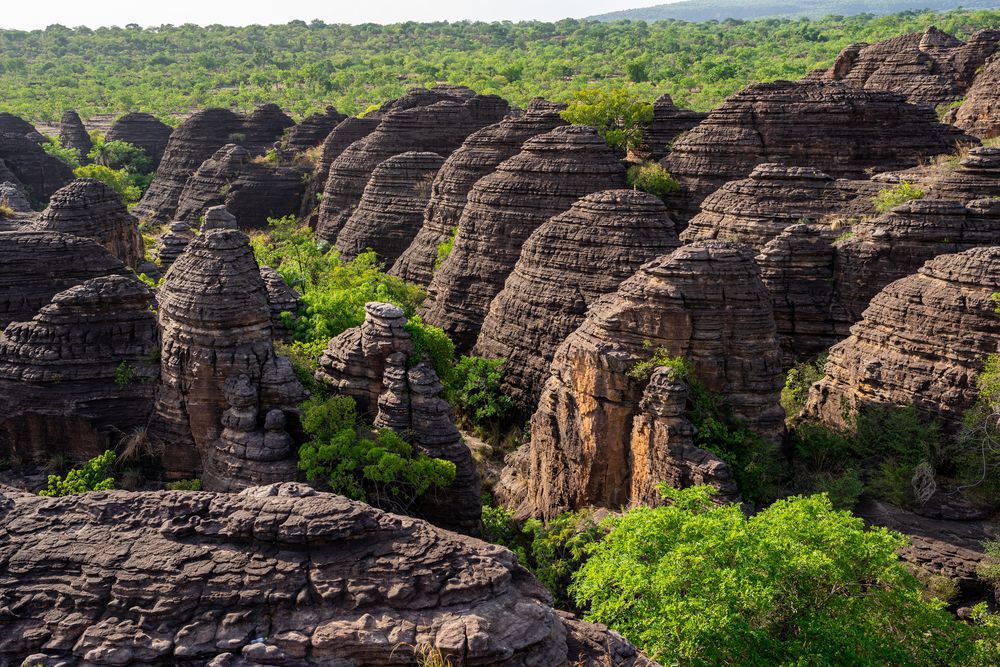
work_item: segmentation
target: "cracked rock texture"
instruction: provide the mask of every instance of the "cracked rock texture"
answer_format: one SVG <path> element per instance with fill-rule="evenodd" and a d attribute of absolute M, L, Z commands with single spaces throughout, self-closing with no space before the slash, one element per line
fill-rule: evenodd
<path fill-rule="evenodd" d="M 643 500 L 632 493 L 648 492 L 649 483 L 631 483 L 653 475 L 642 467 L 653 459 L 641 451 L 633 453 L 633 427 L 648 382 L 629 376 L 629 371 L 661 349 L 671 356 L 682 356 L 691 363 L 693 375 L 715 394 L 750 428 L 773 440 L 782 437 L 784 413 L 778 402 L 782 380 L 781 360 L 769 298 L 748 247 L 726 242 L 707 241 L 689 244 L 644 265 L 635 275 L 622 283 L 617 292 L 601 298 L 591 308 L 585 321 L 558 349 L 531 425 L 531 440 L 510 458 L 497 491 L 498 498 L 521 516 L 552 517 L 564 511 L 589 505 L 616 507 Z M 639 437 L 635 444 L 648 449 L 648 438 Z"/>
<path fill-rule="evenodd" d="M 26 213 L 31 212 L 31 205 L 22 187 L 17 183 L 10 181 L 0 182 L 0 204 L 11 209 L 16 213 Z"/>
<path fill-rule="evenodd" d="M 521 153 L 501 163 L 493 173 L 479 180 L 469 194 L 452 251 L 433 278 L 421 314 L 425 321 L 446 330 L 460 352 L 469 350 L 474 344 L 492 301 L 517 263 L 523 245 L 530 235 L 548 219 L 569 209 L 577 199 L 596 191 L 624 187 L 624 166 L 593 128 L 574 125 L 561 127 L 525 141 Z"/>
<path fill-rule="evenodd" d="M 173 131 L 171 127 L 160 121 L 151 114 L 139 112 L 131 112 L 119 118 L 112 124 L 105 137 L 105 141 L 124 141 L 144 150 L 151 160 L 151 165 L 154 170 L 158 168 L 162 159 L 170 137 Z"/>
<path fill-rule="evenodd" d="M 45 204 L 53 193 L 74 179 L 72 169 L 59 159 L 49 155 L 42 149 L 39 143 L 43 139 L 32 126 L 18 118 L 7 114 L 8 118 L 0 123 L 0 172 L 4 173 L 3 180 L 13 182 L 23 188 L 32 203 L 39 208 Z M 27 133 L 24 126 L 31 129 Z"/>
<path fill-rule="evenodd" d="M 569 210 L 542 224 L 525 242 L 519 259 L 502 290 L 492 302 L 474 349 L 476 355 L 506 359 L 503 388 L 528 415 L 533 411 L 548 375 L 551 362 L 557 348 L 583 321 L 588 308 L 601 296 L 616 290 L 621 282 L 633 275 L 644 263 L 674 250 L 679 244 L 673 224 L 661 199 L 642 192 L 622 189 L 601 191 L 579 199 Z"/>
<path fill-rule="evenodd" d="M 672 143 L 682 134 L 692 129 L 708 116 L 708 114 L 679 108 L 674 103 L 672 97 L 668 94 L 662 94 L 653 104 L 654 114 L 653 120 L 644 128 L 643 146 L 641 151 L 649 156 L 649 159 L 658 160 L 663 158 L 669 153 Z"/>
<path fill-rule="evenodd" d="M 965 100 L 955 114 L 955 125 L 972 135 L 985 139 L 1000 136 L 1000 55 L 994 55 L 977 77 L 967 94 Z"/>
<path fill-rule="evenodd" d="M 312 229 L 316 226 L 320 204 L 319 200 L 324 190 L 330 167 L 334 160 L 353 143 L 367 136 L 376 129 L 381 120 L 381 115 L 376 111 L 368 114 L 362 118 L 348 117 L 337 125 L 322 142 L 319 161 L 307 183 L 300 213 L 300 217 L 308 218 Z"/>
<path fill-rule="evenodd" d="M 164 271 L 181 255 L 195 235 L 194 230 L 186 223 L 182 221 L 175 221 L 170 223 L 167 231 L 157 239 L 157 256 Z"/>
<path fill-rule="evenodd" d="M 294 317 L 300 306 L 300 299 L 298 293 L 288 285 L 276 270 L 267 266 L 260 266 L 260 274 L 266 287 L 269 306 L 271 312 L 272 332 L 275 339 L 291 343 L 291 333 L 286 327 L 281 316 L 282 312 L 290 312 Z"/>

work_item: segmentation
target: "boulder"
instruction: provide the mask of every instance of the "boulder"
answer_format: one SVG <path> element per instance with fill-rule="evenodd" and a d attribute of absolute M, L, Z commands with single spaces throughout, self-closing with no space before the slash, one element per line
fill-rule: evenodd
<path fill-rule="evenodd" d="M 769 298 L 748 247 L 726 242 L 707 241 L 689 244 L 644 265 L 615 292 L 599 299 L 591 308 L 584 323 L 559 347 L 531 424 L 531 440 L 511 457 L 496 490 L 499 500 L 516 509 L 516 516 L 551 518 L 564 511 L 592 505 L 614 508 L 648 500 L 653 476 L 661 472 L 667 463 L 648 470 L 641 468 L 669 454 L 649 451 L 651 441 L 682 452 L 686 445 L 682 434 L 671 440 L 669 429 L 677 409 L 663 407 L 665 438 L 651 439 L 650 410 L 667 399 L 659 388 L 647 402 L 645 415 L 640 407 L 649 382 L 629 372 L 658 352 L 686 358 L 692 374 L 747 426 L 766 438 L 777 440 L 784 434 L 784 413 L 778 401 L 782 382 L 781 358 Z M 715 466 L 700 454 L 700 466 Z M 679 461 L 679 469 L 691 465 Z"/>
<path fill-rule="evenodd" d="M 831 348 L 823 379 L 811 387 L 804 415 L 837 427 L 844 426 L 865 404 L 912 405 L 950 427 L 958 427 L 963 413 L 976 402 L 977 392 L 975 378 L 988 354 L 997 352 L 998 322 L 992 295 L 1000 290 L 1000 247 L 993 246 L 939 256 L 925 263 L 916 273 L 889 284 L 872 299 L 861 320 L 851 328 L 851 336 Z"/>
<path fill-rule="evenodd" d="M 622 189 L 602 191 L 579 199 L 570 209 L 542 224 L 525 242 L 519 259 L 502 290 L 492 302 L 473 352 L 481 356 L 506 359 L 503 388 L 515 401 L 520 410 L 530 415 L 546 380 L 555 350 L 584 320 L 588 308 L 600 297 L 617 289 L 620 283 L 631 276 L 646 262 L 675 249 L 679 244 L 673 224 L 660 198 L 642 192 Z"/>
<path fill-rule="evenodd" d="M 70 148 L 76 150 L 81 160 L 86 162 L 88 154 L 93 147 L 91 139 L 78 113 L 74 110 L 67 110 L 63 115 L 59 125 L 59 142 L 65 148 Z"/>
<path fill-rule="evenodd" d="M 260 274 L 266 287 L 269 306 L 271 312 L 272 334 L 275 340 L 280 340 L 287 343 L 291 341 L 291 333 L 284 324 L 282 313 L 288 312 L 295 316 L 300 306 L 300 298 L 294 289 L 287 285 L 279 273 L 271 267 L 260 266 Z"/>
<path fill-rule="evenodd" d="M 52 195 L 48 206 L 40 215 L 36 228 L 42 231 L 60 232 L 94 240 L 127 265 L 134 268 L 144 258 L 144 246 L 137 220 L 129 212 L 116 192 L 100 181 L 90 178 L 75 180 Z"/>
<path fill-rule="evenodd" d="M 569 209 L 577 199 L 597 191 L 624 187 L 624 166 L 593 128 L 577 125 L 560 127 L 525 141 L 521 153 L 501 163 L 494 172 L 478 181 L 469 194 L 451 253 L 434 276 L 421 314 L 426 322 L 443 328 L 461 351 L 468 351 L 474 344 L 493 298 L 499 293 L 518 260 L 523 244 L 531 234 L 548 219 Z"/>
<path fill-rule="evenodd" d="M 471 189 L 479 179 L 493 172 L 499 164 L 518 153 L 527 139 L 549 131 L 565 123 L 558 114 L 566 105 L 550 103 L 538 97 L 529 103 L 525 113 L 511 116 L 498 123 L 484 128 L 470 135 L 460 147 L 445 162 L 432 184 L 430 201 L 425 211 L 423 223 L 415 239 L 388 272 L 410 282 L 425 285 L 430 283 L 434 273 L 438 246 L 449 238 L 457 227 Z"/>
<path fill-rule="evenodd" d="M 171 127 L 160 121 L 151 114 L 139 112 L 130 112 L 114 121 L 105 137 L 106 142 L 117 141 L 123 141 L 131 144 L 145 151 L 150 158 L 152 170 L 158 169 L 171 135 L 173 131 Z"/>
<path fill-rule="evenodd" d="M 984 139 L 1000 136 L 1000 55 L 995 55 L 986 65 L 969 90 L 964 101 L 955 114 L 955 125 L 971 134 Z"/>
<path fill-rule="evenodd" d="M 291 153 L 299 153 L 321 145 L 335 127 L 349 117 L 329 105 L 323 113 L 313 113 L 291 128 L 282 143 L 282 150 Z"/>
<path fill-rule="evenodd" d="M 0 182 L 0 205 L 11 209 L 16 213 L 27 213 L 32 211 L 31 206 L 25 193 L 20 184 L 9 181 Z"/>
<path fill-rule="evenodd" d="M 368 249 L 375 250 L 381 263 L 391 266 L 410 245 L 420 229 L 431 192 L 431 185 L 444 160 L 436 153 L 410 151 L 387 159 L 375 168 L 358 204 L 337 237 L 336 244 L 343 258 L 350 260 Z"/>
<path fill-rule="evenodd" d="M 616 633 L 552 610 L 550 593 L 506 549 L 435 528 L 422 521 L 383 512 L 363 504 L 292 483 L 258 487 L 236 494 L 197 492 L 96 492 L 64 498 L 40 497 L 5 487 L 0 490 L 0 531 L 12 537 L 0 543 L 0 562 L 19 564 L 0 573 L 0 584 L 18 613 L 0 620 L 0 660 L 14 665 L 30 654 L 32 663 L 105 665 L 191 663 L 218 665 L 413 665 L 419 648 L 433 646 L 460 663 L 509 667 L 569 667 L 586 664 L 613 664 L 625 667 L 656 667 Z"/>
<path fill-rule="evenodd" d="M 84 462 L 108 449 L 115 449 L 122 439 L 144 430 L 152 408 L 157 366 L 152 360 L 158 344 L 155 314 L 151 309 L 152 293 L 134 276 L 112 275 L 90 279 L 59 293 L 30 320 L 10 323 L 0 335 L 0 454 L 42 464 L 55 454 L 65 454 L 75 462 Z"/>
<path fill-rule="evenodd" d="M 643 145 L 639 151 L 653 160 L 661 160 L 668 154 L 673 143 L 679 136 L 695 127 L 707 117 L 707 113 L 697 112 L 677 107 L 669 94 L 663 94 L 655 100 L 653 107 L 653 120 L 644 127 Z"/>

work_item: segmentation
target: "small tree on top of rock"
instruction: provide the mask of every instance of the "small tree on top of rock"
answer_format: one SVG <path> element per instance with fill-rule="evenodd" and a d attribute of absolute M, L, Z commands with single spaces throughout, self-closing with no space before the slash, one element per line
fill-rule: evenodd
<path fill-rule="evenodd" d="M 641 144 L 643 136 L 643 125 L 653 120 L 653 104 L 633 98 L 628 90 L 619 88 L 611 91 L 606 91 L 590 89 L 577 91 L 569 102 L 568 108 L 559 114 L 566 122 L 594 127 L 612 148 L 623 151 L 634 148 Z"/>

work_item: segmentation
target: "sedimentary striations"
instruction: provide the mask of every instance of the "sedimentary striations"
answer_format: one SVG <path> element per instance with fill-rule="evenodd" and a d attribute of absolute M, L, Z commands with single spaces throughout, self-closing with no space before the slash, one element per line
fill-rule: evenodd
<path fill-rule="evenodd" d="M 4 487 L 0 492 L 0 530 L 12 537 L 0 543 L 0 560 L 19 564 L 0 573 L 0 583 L 21 614 L 4 619 L 0 640 L 0 660 L 13 663 L 28 657 L 32 664 L 88 663 L 94 665 L 151 664 L 191 661 L 205 664 L 364 665 L 414 665 L 416 647 L 433 646 L 462 663 L 511 667 L 567 667 L 580 664 L 612 664 L 624 667 L 656 667 L 616 633 L 552 610 L 549 592 L 504 548 L 437 529 L 422 521 L 386 513 L 333 494 L 318 493 L 295 483 L 253 488 L 237 495 L 200 492 L 99 492 L 58 499 L 41 497 Z M 38 618 L 50 619 L 44 631 L 39 631 Z M 66 535 L 75 536 L 70 549 Z"/>
<path fill-rule="evenodd" d="M 218 446 L 225 425 L 222 417 L 232 408 L 254 413 L 254 420 L 241 422 L 240 427 L 252 431 L 263 430 L 261 423 L 273 409 L 292 413 L 304 394 L 288 360 L 275 354 L 272 343 L 272 314 L 268 299 L 268 293 L 245 234 L 235 229 L 209 227 L 191 241 L 184 253 L 172 264 L 158 293 L 162 345 L 161 358 L 161 380 L 151 432 L 153 438 L 164 445 L 163 463 L 169 477 L 201 476 L 207 488 L 232 488 L 257 482 L 257 475 L 268 468 L 267 462 L 246 458 L 235 461 L 241 455 L 226 443 Z M 244 376 L 253 388 L 253 405 L 231 404 L 233 387 Z"/>
<path fill-rule="evenodd" d="M 896 92 L 905 96 L 909 102 L 934 107 L 961 99 L 972 84 L 978 71 L 995 50 L 1000 36 L 1000 30 L 980 30 L 966 43 L 932 26 L 924 32 L 905 35 L 873 44 L 853 44 L 843 49 L 830 69 L 813 77 L 839 81 L 858 88 Z"/>
<path fill-rule="evenodd" d="M 963 202 L 975 199 L 1000 197 L 1000 148 L 977 147 L 970 150 L 966 154 L 899 172 L 881 174 L 873 179 L 873 185 L 883 189 L 895 187 L 903 182 L 910 183 L 920 190 L 924 199 L 947 199 Z"/>
<path fill-rule="evenodd" d="M 105 141 L 124 141 L 144 150 L 151 160 L 151 165 L 154 170 L 158 169 L 173 129 L 150 114 L 139 112 L 130 112 L 116 120 L 111 126 L 105 137 Z"/>
<path fill-rule="evenodd" d="M 665 157 L 670 151 L 670 147 L 678 137 L 696 126 L 707 117 L 707 113 L 697 112 L 677 107 L 669 94 L 663 94 L 654 102 L 653 109 L 654 113 L 652 121 L 644 127 L 644 131 L 642 152 L 648 155 L 650 159 L 659 160 Z"/>
<path fill-rule="evenodd" d="M 89 152 L 93 147 L 92 141 L 78 113 L 74 110 L 67 110 L 62 117 L 59 126 L 59 142 L 64 147 L 76 150 L 81 159 L 85 161 Z"/>
<path fill-rule="evenodd" d="M 181 255 L 195 235 L 194 230 L 186 223 L 182 221 L 175 221 L 169 224 L 168 230 L 157 239 L 157 257 L 161 266 L 165 270 Z"/>
<path fill-rule="evenodd" d="M 150 307 L 153 294 L 134 276 L 114 275 L 90 279 L 59 293 L 30 320 L 10 323 L 0 337 L 0 452 L 42 464 L 55 454 L 65 454 L 78 463 L 116 447 L 122 439 L 145 426 L 152 407 L 157 366 L 151 360 L 158 344 L 155 316 Z"/>
<path fill-rule="evenodd" d="M 466 203 L 468 194 L 478 180 L 494 171 L 499 164 L 518 153 L 526 140 L 566 123 L 558 115 L 566 106 L 535 98 L 529 103 L 525 113 L 509 117 L 500 122 L 475 132 L 445 161 L 432 185 L 430 201 L 425 211 L 423 223 L 415 239 L 392 267 L 390 273 L 411 282 L 428 285 L 434 274 L 438 246 L 449 238 L 457 227 Z"/>
<path fill-rule="evenodd" d="M 294 121 L 275 104 L 270 103 L 257 106 L 243 121 L 243 138 L 238 143 L 242 144 L 251 154 L 260 155 L 271 149 L 287 130 L 295 125 Z"/>
<path fill-rule="evenodd" d="M 664 467 L 659 465 L 653 473 L 641 468 L 653 459 L 648 452 L 648 427 L 641 427 L 635 441 L 639 451 L 633 452 L 633 428 L 647 384 L 628 372 L 658 351 L 688 359 L 694 375 L 752 429 L 769 438 L 779 438 L 783 430 L 783 411 L 778 403 L 781 384 L 781 360 L 769 298 L 748 247 L 714 240 L 686 245 L 645 265 L 613 294 L 600 298 L 592 307 L 584 323 L 559 347 L 531 425 L 531 439 L 510 461 L 498 490 L 503 503 L 516 507 L 518 516 L 552 517 L 565 510 L 590 505 L 613 507 L 652 500 L 632 494 L 650 492 L 650 479 Z"/>
<path fill-rule="evenodd" d="M 349 117 L 339 123 L 327 136 L 321 144 L 319 161 L 307 183 L 299 217 L 308 218 L 310 226 L 314 228 L 318 218 L 319 201 L 324 190 L 330 167 L 334 160 L 354 142 L 364 138 L 376 129 L 381 120 L 381 114 L 371 111 L 362 118 Z"/>
<path fill-rule="evenodd" d="M 36 228 L 43 231 L 54 231 L 92 239 L 104 247 L 128 266 L 135 268 L 144 257 L 144 247 L 137 220 L 129 214 L 122 200 L 114 190 L 95 178 L 77 179 L 52 195 L 48 206 L 40 215 Z"/>
<path fill-rule="evenodd" d="M 266 288 L 272 323 L 272 335 L 276 340 L 291 341 L 291 333 L 284 324 L 282 313 L 290 313 L 294 316 L 298 311 L 300 304 L 300 298 L 296 291 L 289 286 L 275 269 L 267 266 L 260 266 L 260 274 Z"/>
<path fill-rule="evenodd" d="M 757 164 L 773 162 L 816 169 L 835 178 L 865 178 L 871 172 L 905 169 L 930 156 L 954 151 L 956 144 L 974 141 L 958 129 L 939 123 L 932 108 L 907 104 L 901 94 L 855 89 L 840 82 L 811 81 L 793 82 L 781 81 L 752 85 L 728 99 L 697 126 L 676 142 L 663 164 L 682 185 L 681 212 L 684 222 L 695 215 L 702 200 L 728 181 L 745 178 Z"/>
<path fill-rule="evenodd" d="M 851 336 L 831 349 L 825 377 L 811 388 L 804 414 L 840 427 L 865 404 L 912 405 L 952 426 L 958 423 L 963 412 L 975 403 L 977 392 L 975 378 L 986 356 L 997 351 L 997 318 L 992 295 L 1000 290 L 1000 247 L 987 247 L 936 257 L 922 266 L 918 272 L 889 284 L 872 300 L 861 321 L 851 328 Z"/>
<path fill-rule="evenodd" d="M 11 181 L 22 187 L 33 204 L 43 206 L 54 192 L 74 179 L 72 170 L 66 163 L 46 153 L 31 135 L 18 132 L 6 132 L 0 129 L 0 161 L 4 175 L 3 181 Z"/>
<path fill-rule="evenodd" d="M 623 187 L 625 168 L 593 128 L 582 126 L 564 126 L 525 141 L 521 153 L 504 162 L 491 174 L 479 180 L 470 192 L 451 254 L 434 276 L 422 314 L 426 321 L 444 329 L 460 350 L 469 350 L 474 343 L 491 302 L 516 264 L 525 240 L 546 220 L 569 209 L 577 199 L 597 191 Z"/>
<path fill-rule="evenodd" d="M 987 64 L 970 89 L 964 101 L 955 114 L 955 125 L 973 135 L 984 139 L 1000 136 L 1000 55 L 995 55 Z"/>
<path fill-rule="evenodd" d="M 303 180 L 306 171 L 299 167 L 255 160 L 246 148 L 233 144 L 227 144 L 218 150 L 188 178 L 177 204 L 176 218 L 193 225 L 210 207 L 223 205 L 234 215 L 243 229 L 266 228 L 268 218 L 278 218 L 294 214 L 298 211 L 305 187 Z"/>
<path fill-rule="evenodd" d="M 31 211 L 31 205 L 22 187 L 17 183 L 10 181 L 0 182 L 0 205 L 10 209 L 16 213 L 26 213 Z"/>
<path fill-rule="evenodd" d="M 335 240 L 343 258 L 352 259 L 367 249 L 373 249 L 384 264 L 390 267 L 409 246 L 418 232 L 423 221 L 423 213 L 431 193 L 431 185 L 444 160 L 437 153 L 412 151 L 397 155 L 379 164 L 373 172 L 360 201 Z"/>
<path fill-rule="evenodd" d="M 41 143 L 45 142 L 45 138 L 32 124 L 17 116 L 6 112 L 0 112 L 0 134 L 12 134 L 27 138 L 36 143 Z"/>
<path fill-rule="evenodd" d="M 329 105 L 323 113 L 313 113 L 291 128 L 282 143 L 282 150 L 293 153 L 302 152 L 314 147 L 320 146 L 337 125 L 348 117 Z"/>
<path fill-rule="evenodd" d="M 423 104 L 412 106 L 401 103 L 390 110 L 385 110 L 377 129 L 363 139 L 349 146 L 331 164 L 325 186 L 316 229 L 319 236 L 333 242 L 360 199 L 371 173 L 377 165 L 392 156 L 409 151 L 422 151 L 433 152 L 445 157 L 458 148 L 468 135 L 485 126 L 499 121 L 510 109 L 504 104 L 498 103 L 495 96 L 468 96 L 463 90 L 459 96 L 449 90 L 432 90 L 416 94 L 413 101 L 420 100 Z"/>
<path fill-rule="evenodd" d="M 127 275 L 127 270 L 121 261 L 92 240 L 60 233 L 35 231 L 0 232 L 0 328 L 6 327 L 11 321 L 28 321 L 58 293 L 93 278 L 109 275 Z"/>
<path fill-rule="evenodd" d="M 542 224 L 525 242 L 518 261 L 500 293 L 492 301 L 474 350 L 476 354 L 493 358 L 505 358 L 504 391 L 513 397 L 521 410 L 531 413 L 544 384 L 556 349 L 583 321 L 588 307 L 601 296 L 614 291 L 644 263 L 674 250 L 679 244 L 673 224 L 662 201 L 653 195 L 631 190 L 608 190 L 589 195 L 579 200 L 567 211 Z"/>

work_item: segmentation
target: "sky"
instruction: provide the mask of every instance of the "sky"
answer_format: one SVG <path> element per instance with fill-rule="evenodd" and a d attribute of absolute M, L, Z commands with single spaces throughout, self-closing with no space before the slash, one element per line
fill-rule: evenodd
<path fill-rule="evenodd" d="M 251 0 L 99 0 L 95 2 L 76 0 L 3 0 L 3 8 L 0 12 L 0 28 L 37 29 L 56 23 L 71 27 L 83 26 L 96 27 L 134 23 L 144 26 L 191 23 L 203 25 L 218 23 L 227 25 L 282 24 L 290 21 L 319 19 L 327 23 L 392 23 L 405 21 L 472 20 L 535 20 L 552 21 L 568 17 L 581 18 L 589 15 L 662 3 L 670 0 L 508 0 L 489 2 L 470 0 Z"/>

